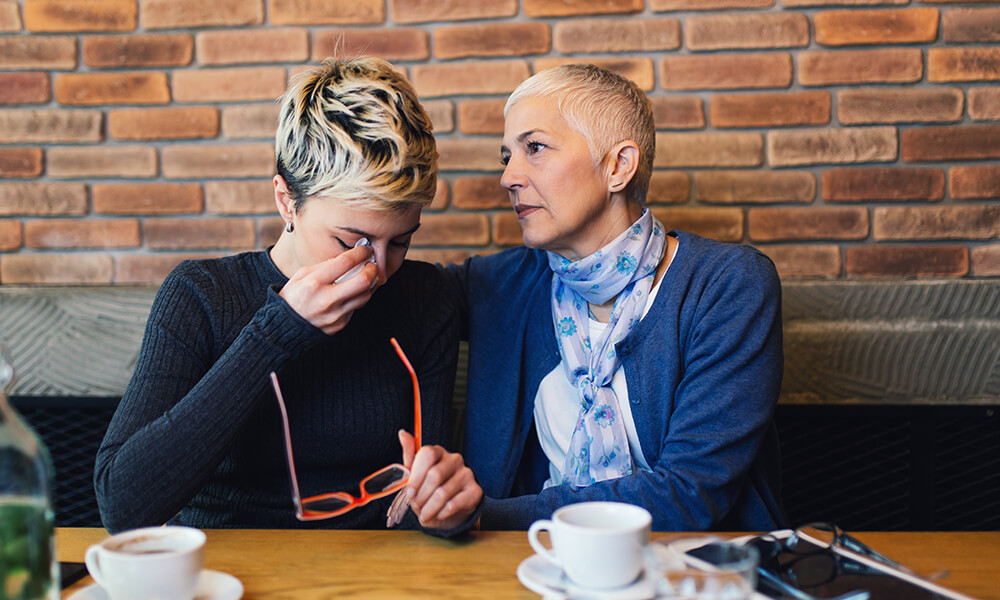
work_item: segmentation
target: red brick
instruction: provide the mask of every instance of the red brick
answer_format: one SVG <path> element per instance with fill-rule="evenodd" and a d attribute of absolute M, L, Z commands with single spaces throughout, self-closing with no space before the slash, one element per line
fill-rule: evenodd
<path fill-rule="evenodd" d="M 443 210 L 449 206 L 449 196 L 448 183 L 442 178 L 438 178 L 436 185 L 435 194 L 430 205 L 427 208 L 427 210 L 438 211 Z"/>
<path fill-rule="evenodd" d="M 952 197 L 958 199 L 1000 199 L 1000 166 L 994 165 L 983 165 L 981 166 L 960 166 L 952 167 L 949 172 L 950 183 L 949 192 Z"/>
<path fill-rule="evenodd" d="M 102 140 L 102 113 L 97 110 L 27 109 L 0 109 L 0 143 L 58 143 L 97 142 Z"/>
<path fill-rule="evenodd" d="M 0 105 L 37 104 L 48 102 L 51 97 L 49 75 L 43 72 L 16 72 L 12 73 L 0 73 Z"/>
<path fill-rule="evenodd" d="M 15 1 L 0 1 L 0 32 L 19 32 L 22 28 L 22 23 L 19 8 L 20 3 Z"/>
<path fill-rule="evenodd" d="M 207 182 L 205 190 L 206 200 L 206 210 L 211 213 L 220 214 L 266 214 L 277 213 L 272 182 L 265 180 L 253 180 L 251 181 L 221 181 Z"/>
<path fill-rule="evenodd" d="M 885 48 L 887 49 L 865 50 L 808 51 L 797 54 L 798 76 L 800 84 L 808 86 L 819 86 L 841 84 L 883 83 L 907 83 L 919 81 L 923 75 L 923 58 L 921 50 L 916 48 Z"/>
<path fill-rule="evenodd" d="M 774 263 L 779 275 L 783 279 L 826 278 L 836 278 L 840 275 L 842 267 L 840 249 L 837 245 L 824 244 L 806 245 L 795 244 L 791 245 L 781 245 L 759 246 L 758 249 L 765 253 Z"/>
<path fill-rule="evenodd" d="M 196 33 L 195 39 L 197 62 L 203 65 L 223 65 L 253 63 L 303 62 L 309 58 L 309 40 L 308 31 L 303 28 L 281 28 L 273 29 L 204 31 Z"/>
<path fill-rule="evenodd" d="M 694 96 L 671 95 L 666 97 L 659 96 L 650 98 L 653 112 L 654 121 L 656 129 L 699 129 L 705 126 L 705 115 L 701 98 Z"/>
<path fill-rule="evenodd" d="M 273 144 L 249 143 L 240 145 L 173 145 L 162 148 L 161 154 L 163 175 L 170 179 L 251 177 L 271 177 L 275 170 L 275 157 Z"/>
<path fill-rule="evenodd" d="M 274 139 L 281 106 L 273 102 L 266 104 L 229 106 L 223 109 L 222 116 L 222 129 L 224 137 L 232 139 Z"/>
<path fill-rule="evenodd" d="M 713 94 L 710 99 L 710 117 L 713 125 L 720 128 L 737 127 L 765 127 L 826 124 L 830 122 L 831 106 L 830 94 L 824 91 L 808 92 Z"/>
<path fill-rule="evenodd" d="M 214 107 L 167 107 L 147 109 L 113 109 L 108 112 L 109 132 L 112 138 L 132 140 L 181 139 L 217 137 L 219 129 L 219 119 L 218 110 Z"/>
<path fill-rule="evenodd" d="M 43 151 L 39 148 L 0 148 L 0 177 L 20 178 L 35 177 L 39 176 L 42 172 Z"/>
<path fill-rule="evenodd" d="M 969 113 L 972 118 L 976 120 L 1000 120 L 1000 87 L 977 87 L 969 90 Z"/>
<path fill-rule="evenodd" d="M 501 187 L 498 176 L 460 177 L 453 182 L 454 190 L 453 206 L 465 210 L 488 209 L 510 209 L 511 203 L 507 190 Z"/>
<path fill-rule="evenodd" d="M 411 81 L 420 97 L 431 97 L 470 94 L 503 94 L 512 92 L 519 84 L 531 74 L 527 63 L 522 60 L 507 60 L 503 61 L 471 61 L 456 63 L 414 65 L 411 70 Z"/>
<path fill-rule="evenodd" d="M 575 0 L 571 2 L 564 0 L 523 0 L 523 8 L 526 15 L 530 17 L 549 17 L 604 14 L 621 13 L 637 13 L 643 10 L 644 0 Z"/>
<path fill-rule="evenodd" d="M 394 23 L 408 23 L 431 22 L 495 18 L 500 17 L 510 17 L 517 14 L 518 4 L 517 0 L 493 0 L 486 2 L 479 0 L 389 0 L 390 10 Z"/>
<path fill-rule="evenodd" d="M 1000 8 L 971 8 L 967 9 L 954 9 L 945 11 L 942 21 L 943 38 L 946 43 L 972 43 L 979 42 L 983 43 L 1000 41 Z"/>
<path fill-rule="evenodd" d="M 657 167 L 722 167 L 757 166 L 763 163 L 763 143 L 761 133 L 733 133 L 699 132 L 697 133 L 656 133 L 657 153 L 653 164 Z"/>
<path fill-rule="evenodd" d="M 284 92 L 286 83 L 286 73 L 283 67 L 259 67 L 225 68 L 175 71 L 172 80 L 175 102 L 220 102 L 266 100 L 274 100 Z"/>
<path fill-rule="evenodd" d="M 962 119 L 964 106 L 964 95 L 959 88 L 899 89 L 874 88 L 845 90 L 838 92 L 838 117 L 842 123 L 851 124 L 926 122 L 954 122 Z"/>
<path fill-rule="evenodd" d="M 687 173 L 679 171 L 654 171 L 651 177 L 649 187 L 645 201 L 647 205 L 670 204 L 681 204 L 687 202 L 690 196 L 691 186 L 691 179 Z"/>
<path fill-rule="evenodd" d="M 817 13 L 813 19 L 817 44 L 831 46 L 924 43 L 934 42 L 937 36 L 939 11 L 934 8 L 916 8 L 910 9 L 841 10 Z"/>
<path fill-rule="evenodd" d="M 71 36 L 34 36 L 0 36 L 0 69 L 57 69 L 61 70 L 74 69 L 77 65 L 76 39 Z"/>
<path fill-rule="evenodd" d="M 104 68 L 139 67 L 181 66 L 190 64 L 193 56 L 193 42 L 191 36 L 186 34 L 140 34 L 136 35 L 96 36 L 84 37 L 82 45 L 84 63 L 91 67 Z"/>
<path fill-rule="evenodd" d="M 586 58 L 540 58 L 535 60 L 535 70 L 538 71 L 566 64 L 577 63 L 592 64 L 609 70 L 633 81 L 641 89 L 648 91 L 654 88 L 654 68 L 652 59 L 646 58 L 594 58 L 588 57 Z"/>
<path fill-rule="evenodd" d="M 422 102 L 424 108 L 432 122 L 434 133 L 440 133 L 453 131 L 455 127 L 454 107 L 451 101 L 447 100 L 428 100 Z"/>
<path fill-rule="evenodd" d="M 0 256 L 0 283 L 11 285 L 107 285 L 112 283 L 113 269 L 113 261 L 110 255 L 103 253 L 75 253 L 69 254 L 41 253 Z"/>
<path fill-rule="evenodd" d="M 155 148 L 144 146 L 115 146 L 49 147 L 46 153 L 46 168 L 48 175 L 54 178 L 117 177 L 130 178 L 153 177 L 157 175 L 157 160 Z"/>
<path fill-rule="evenodd" d="M 132 72 L 130 73 L 83 73 L 59 74 L 55 75 L 54 90 L 57 101 L 64 105 L 148 104 L 162 104 L 170 102 L 170 93 L 166 74 L 161 72 Z"/>
<path fill-rule="evenodd" d="M 23 3 L 25 28 L 33 32 L 60 32 L 105 31 L 131 31 L 136 29 L 137 17 L 137 9 L 135 0 L 103 0 L 96 2 L 89 0 L 28 0 Z"/>
<path fill-rule="evenodd" d="M 1000 80 L 1000 47 L 987 47 L 985 48 L 929 48 L 928 53 L 928 79 L 933 82 L 968 81 L 972 82 Z"/>
<path fill-rule="evenodd" d="M 208 218 L 190 219 L 159 218 L 145 220 L 143 228 L 146 246 L 152 249 L 165 250 L 210 249 L 223 249 L 242 250 L 255 248 L 256 233 L 253 220 L 246 218 Z"/>
<path fill-rule="evenodd" d="M 223 255 L 216 253 L 162 253 L 154 255 L 146 255 L 128 254 L 117 257 L 115 261 L 114 276 L 114 282 L 119 285 L 139 285 L 144 284 L 157 285 L 161 284 L 168 274 L 182 261 L 188 259 L 202 259 L 219 257 Z"/>
<path fill-rule="evenodd" d="M 87 189 L 84 183 L 70 183 L 0 182 L 0 216 L 22 215 L 27 216 L 84 215 L 87 211 Z"/>
<path fill-rule="evenodd" d="M 910 0 L 782 0 L 782 7 L 800 7 L 823 6 L 842 6 L 851 5 L 855 6 L 870 5 L 905 5 L 910 3 Z"/>
<path fill-rule="evenodd" d="M 217 26 L 258 25 L 264 23 L 264 4 L 262 0 L 215 0 L 208 2 L 201 0 L 140 0 L 140 23 L 143 29 L 180 29 Z"/>
<path fill-rule="evenodd" d="M 673 50 L 680 47 L 680 22 L 676 19 L 659 18 L 626 20 L 616 19 L 593 19 L 560 21 L 554 25 L 553 36 L 555 50 L 563 54 L 617 52 L 648 52 L 662 50 Z"/>
<path fill-rule="evenodd" d="M 971 251 L 972 273 L 977 276 L 1000 276 L 1000 244 L 991 244 L 993 245 L 973 247 Z"/>
<path fill-rule="evenodd" d="M 466 139 L 446 138 L 438 141 L 437 146 L 439 154 L 439 168 L 443 171 L 499 171 L 503 169 L 499 161 L 501 141 L 499 138 L 470 138 Z"/>
<path fill-rule="evenodd" d="M 155 215 L 189 213 L 200 213 L 202 209 L 202 186 L 198 183 L 120 183 L 116 184 L 96 184 L 92 185 L 93 211 L 98 214 L 133 215 Z"/>
<path fill-rule="evenodd" d="M 693 233 L 705 237 L 726 242 L 738 242 L 742 240 L 743 234 L 743 211 L 738 208 L 675 207 L 659 208 L 650 208 L 667 230 L 681 230 Z"/>
<path fill-rule="evenodd" d="M 903 277 L 959 277 L 968 274 L 969 266 L 969 257 L 968 248 L 964 246 L 942 245 L 924 246 L 872 245 L 851 247 L 846 250 L 846 271 L 849 276 L 892 278 L 897 279 Z"/>
<path fill-rule="evenodd" d="M 16 250 L 21 247 L 23 242 L 21 221 L 10 219 L 0 219 L 0 251 L 7 251 Z"/>
<path fill-rule="evenodd" d="M 826 170 L 822 176 L 823 199 L 829 202 L 939 201 L 944 198 L 945 177 L 941 169 L 920 168 L 865 167 L 863 168 L 837 168 Z"/>
<path fill-rule="evenodd" d="M 503 111 L 506 100 L 469 100 L 460 103 L 458 112 L 459 130 L 464 133 L 471 134 L 502 134 L 504 129 L 504 118 Z"/>
<path fill-rule="evenodd" d="M 874 208 L 873 237 L 877 240 L 923 240 L 968 239 L 983 240 L 1000 238 L 1000 204 L 973 204 L 969 205 L 900 206 L 883 206 Z"/>
<path fill-rule="evenodd" d="M 662 86 L 669 90 L 680 90 L 788 87 L 792 81 L 792 59 L 788 53 L 745 54 L 721 54 L 665 57 L 661 64 Z"/>
<path fill-rule="evenodd" d="M 704 203 L 715 204 L 771 203 L 778 202 L 810 203 L 814 200 L 816 192 L 815 176 L 811 173 L 803 171 L 726 171 L 712 170 L 693 173 L 697 200 Z"/>
<path fill-rule="evenodd" d="M 366 24 L 382 24 L 385 20 L 385 0 L 268 0 L 270 21 L 276 25 L 306 25 L 347 24 L 357 25 Z"/>
<path fill-rule="evenodd" d="M 522 231 L 516 215 L 508 212 L 493 215 L 493 226 L 492 230 L 494 242 L 501 246 L 514 246 L 521 245 L 523 241 Z"/>
<path fill-rule="evenodd" d="M 548 24 L 535 22 L 529 23 L 513 23 L 443 26 L 434 30 L 434 53 L 437 58 L 444 59 L 475 57 L 516 56 L 547 53 L 551 46 L 551 34 Z"/>
<path fill-rule="evenodd" d="M 768 138 L 768 163 L 773 166 L 785 166 L 830 163 L 886 162 L 895 160 L 898 155 L 896 131 L 895 127 L 872 127 L 870 128 L 787 130 L 769 132 Z"/>
<path fill-rule="evenodd" d="M 830 207 L 814 206 L 810 207 L 769 208 L 750 208 L 748 218 L 750 238 L 756 241 L 772 242 L 777 241 L 830 239 L 831 240 L 855 240 L 864 239 L 868 235 L 870 223 L 867 209 L 862 207 Z"/>
<path fill-rule="evenodd" d="M 798 13 L 733 13 L 729 14 L 697 15 L 688 18 L 685 24 L 685 47 L 697 51 L 728 49 L 778 48 L 801 47 L 809 45 L 809 20 L 805 15 Z"/>
<path fill-rule="evenodd" d="M 650 6 L 652 10 L 658 12 L 669 11 L 692 10 L 710 10 L 724 8 L 757 8 L 774 6 L 776 0 L 650 0 Z"/>
<path fill-rule="evenodd" d="M 46 249 L 57 248 L 65 249 L 76 248 L 118 248 L 137 247 L 140 243 L 139 221 L 135 219 L 102 220 L 58 219 L 27 221 L 24 228 L 24 242 L 26 247 Z"/>
<path fill-rule="evenodd" d="M 927 127 L 903 130 L 901 134 L 902 157 L 904 161 L 911 162 L 995 159 L 1000 158 L 1000 125 L 968 125 L 958 126 Z"/>
<path fill-rule="evenodd" d="M 330 56 L 347 56 L 362 55 L 378 57 L 391 61 L 412 61 L 425 60 L 430 57 L 429 34 L 421 29 L 402 27 L 370 29 L 344 28 L 313 32 L 312 61 L 319 62 Z"/>
<path fill-rule="evenodd" d="M 461 264 L 472 255 L 468 251 L 451 249 L 411 249 L 407 254 L 407 259 L 433 263 L 439 263 L 443 265 L 456 264 Z"/>
<path fill-rule="evenodd" d="M 413 246 L 443 246 L 484 245 L 489 243 L 490 239 L 489 219 L 485 214 L 424 214 L 421 219 L 421 227 L 413 236 Z"/>

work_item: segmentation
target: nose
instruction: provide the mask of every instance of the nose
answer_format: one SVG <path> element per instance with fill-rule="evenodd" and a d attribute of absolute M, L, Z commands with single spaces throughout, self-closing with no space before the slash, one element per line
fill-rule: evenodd
<path fill-rule="evenodd" d="M 502 187 L 510 191 L 514 191 L 525 186 L 525 181 L 520 168 L 518 159 L 512 155 L 508 160 L 500 179 L 500 183 Z"/>

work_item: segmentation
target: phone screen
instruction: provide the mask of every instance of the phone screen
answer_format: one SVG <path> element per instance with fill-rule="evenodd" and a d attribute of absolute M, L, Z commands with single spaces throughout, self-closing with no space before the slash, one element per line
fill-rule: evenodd
<path fill-rule="evenodd" d="M 64 562 L 60 561 L 60 588 L 64 589 L 88 574 L 85 563 L 79 562 Z"/>

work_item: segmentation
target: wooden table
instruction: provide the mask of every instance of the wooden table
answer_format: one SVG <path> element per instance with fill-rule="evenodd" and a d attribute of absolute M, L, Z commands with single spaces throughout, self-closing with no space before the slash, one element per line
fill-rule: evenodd
<path fill-rule="evenodd" d="M 515 576 L 518 564 L 533 553 L 524 532 L 476 532 L 461 542 L 444 541 L 418 532 L 380 531 L 207 530 L 206 567 L 232 574 L 243 582 L 246 600 L 270 599 L 301 600 L 336 598 L 493 598 L 538 599 L 536 595 L 522 586 Z M 952 574 L 940 583 L 982 600 L 1000 600 L 1000 532 L 878 532 L 856 534 L 859 539 L 922 574 L 948 568 Z M 104 529 L 81 528 L 59 528 L 56 535 L 60 560 L 82 561 L 86 547 L 107 537 Z M 64 599 L 93 581 L 87 577 L 62 594 Z M 678 534 L 653 534 L 654 539 Z"/>

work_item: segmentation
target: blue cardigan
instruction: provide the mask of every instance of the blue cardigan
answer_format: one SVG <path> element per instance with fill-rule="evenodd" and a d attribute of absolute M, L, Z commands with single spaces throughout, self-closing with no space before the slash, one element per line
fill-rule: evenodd
<path fill-rule="evenodd" d="M 533 404 L 541 380 L 561 362 L 550 310 L 551 273 L 545 252 L 519 247 L 488 256 L 472 258 L 446 269 L 464 313 L 464 336 L 470 343 L 464 455 L 485 490 L 481 525 L 485 529 L 526 529 L 535 519 L 548 518 L 560 505 L 589 500 L 615 500 L 641 505 L 652 513 L 654 530 L 772 530 L 785 524 L 779 498 L 780 477 L 776 433 L 771 416 L 779 394 L 783 363 L 780 281 L 771 260 L 751 247 L 717 242 L 683 232 L 671 232 L 679 241 L 676 256 L 664 276 L 652 307 L 637 327 L 616 346 L 626 376 L 632 413 L 643 453 L 652 470 L 582 488 L 561 485 L 542 490 L 549 464 L 539 445 L 533 423 Z"/>

